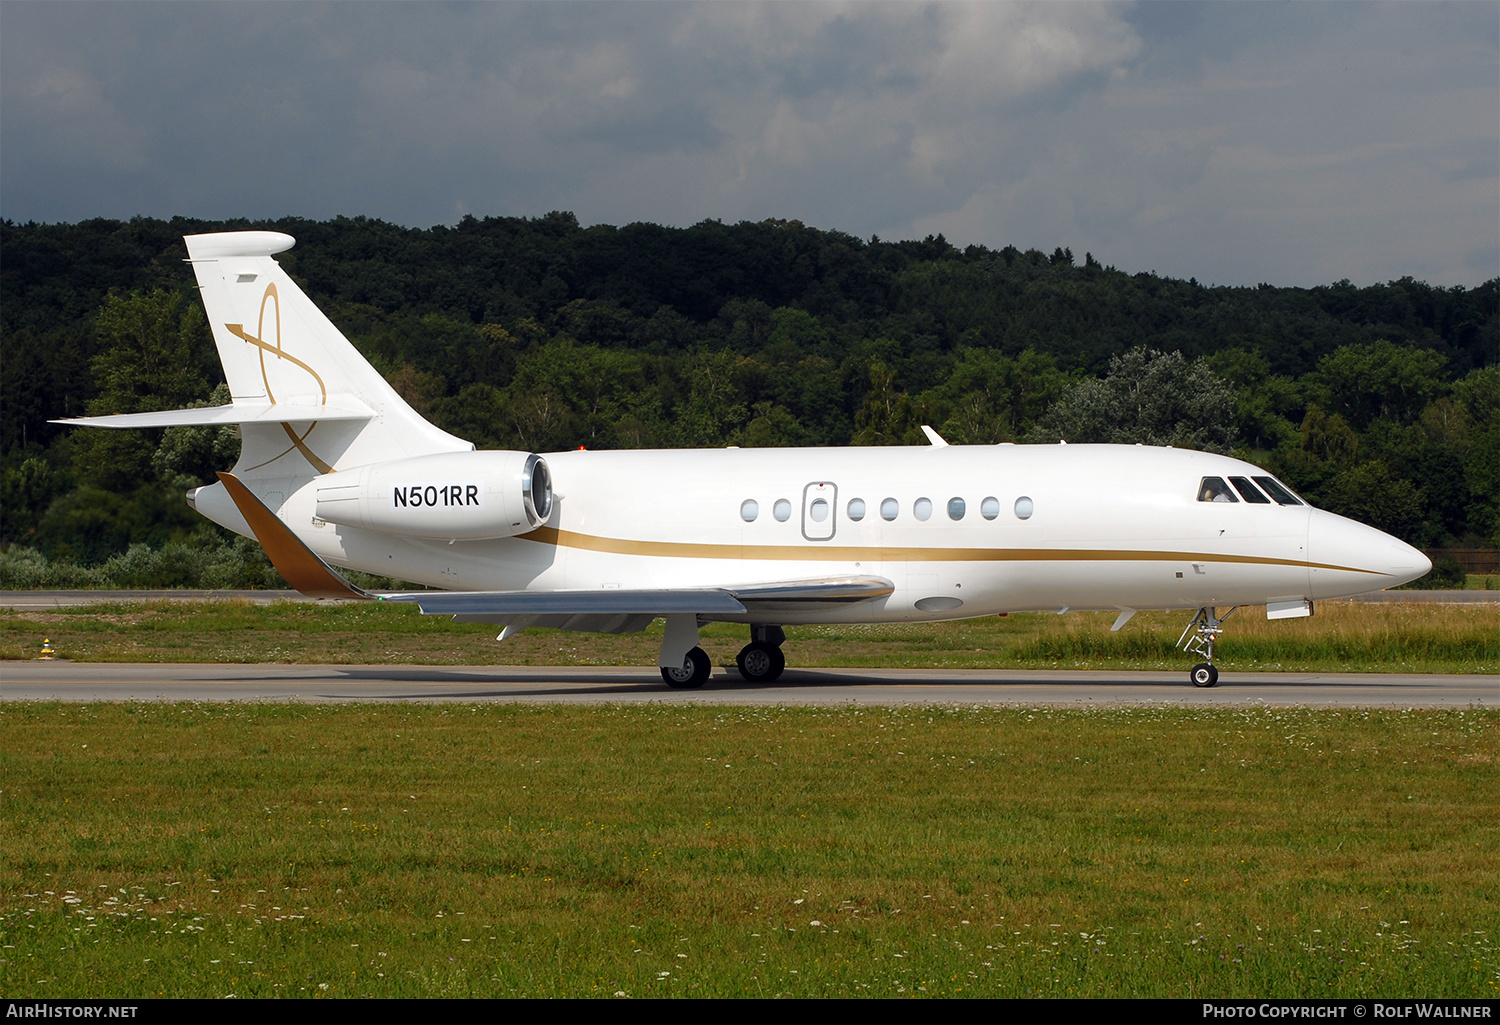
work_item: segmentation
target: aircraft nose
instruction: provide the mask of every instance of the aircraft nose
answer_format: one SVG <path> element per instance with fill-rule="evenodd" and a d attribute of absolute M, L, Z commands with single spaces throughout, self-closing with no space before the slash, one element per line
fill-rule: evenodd
<path fill-rule="evenodd" d="M 1418 578 L 1431 570 L 1431 562 L 1422 552 L 1402 541 L 1375 528 L 1322 510 L 1313 510 L 1308 527 L 1308 554 L 1313 565 L 1314 590 L 1324 592 L 1318 597 L 1336 597 L 1397 586 Z"/>
<path fill-rule="evenodd" d="M 1369 558 L 1372 567 L 1388 578 L 1384 586 L 1389 587 L 1398 586 L 1425 575 L 1433 568 L 1430 559 L 1419 550 L 1394 537 L 1375 530 L 1379 542 L 1372 542 Z"/>

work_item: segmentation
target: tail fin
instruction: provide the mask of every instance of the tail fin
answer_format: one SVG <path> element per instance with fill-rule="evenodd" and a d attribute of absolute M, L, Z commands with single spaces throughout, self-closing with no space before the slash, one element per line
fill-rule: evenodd
<path fill-rule="evenodd" d="M 235 407 L 257 412 L 253 419 L 241 419 L 244 448 L 234 472 L 241 477 L 307 477 L 373 462 L 435 453 L 473 450 L 474 446 L 431 425 L 405 403 L 271 257 L 294 246 L 293 237 L 268 230 L 185 236 L 185 240 Z"/>

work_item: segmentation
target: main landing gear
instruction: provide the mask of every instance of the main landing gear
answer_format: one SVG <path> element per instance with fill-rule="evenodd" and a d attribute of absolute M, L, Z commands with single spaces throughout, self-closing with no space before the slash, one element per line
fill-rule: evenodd
<path fill-rule="evenodd" d="M 785 657 L 780 648 L 786 637 L 780 626 L 752 625 L 751 632 L 752 640 L 736 656 L 736 665 L 742 677 L 751 683 L 769 683 L 780 677 L 785 667 Z"/>
<path fill-rule="evenodd" d="M 779 626 L 758 624 L 751 627 L 751 642 L 740 651 L 736 659 L 737 668 L 744 679 L 752 683 L 768 683 L 778 679 L 785 667 L 785 658 L 780 646 L 785 642 L 785 634 Z M 695 646 L 686 651 L 681 665 L 659 667 L 662 677 L 668 686 L 677 689 L 695 689 L 702 686 L 708 679 L 712 670 L 711 660 L 701 647 Z M 696 633 L 696 622 L 690 625 Z"/>
<path fill-rule="evenodd" d="M 1193 667 L 1190 674 L 1191 681 L 1196 688 L 1212 688 L 1218 683 L 1218 672 L 1212 663 L 1214 645 L 1222 629 L 1222 622 L 1236 610 L 1237 605 L 1219 616 L 1215 607 L 1200 608 L 1179 639 L 1179 646 L 1185 650 L 1202 656 L 1206 660 Z"/>
<path fill-rule="evenodd" d="M 693 647 L 686 653 L 683 664 L 679 667 L 661 667 L 660 672 L 667 685 L 675 689 L 695 689 L 702 686 L 710 676 L 712 666 L 709 656 L 699 647 Z"/>

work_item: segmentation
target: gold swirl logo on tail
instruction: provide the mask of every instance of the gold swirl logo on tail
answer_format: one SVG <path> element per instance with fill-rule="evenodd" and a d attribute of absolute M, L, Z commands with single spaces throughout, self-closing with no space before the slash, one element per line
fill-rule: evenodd
<path fill-rule="evenodd" d="M 256 334 L 248 333 L 241 324 L 224 324 L 228 331 L 257 349 L 267 397 L 271 405 L 277 405 L 277 400 L 269 380 L 266 358 L 267 352 L 297 367 L 309 374 L 319 386 L 321 394 L 321 404 L 327 405 L 327 388 L 320 375 L 308 364 L 283 350 L 280 314 L 279 294 L 273 281 L 267 285 L 261 301 Z M 286 421 L 281 424 L 292 444 L 289 448 L 247 470 L 252 470 L 268 464 L 294 451 L 299 451 L 315 469 L 324 474 L 332 472 L 334 468 L 317 456 L 306 444 L 306 439 L 318 425 L 315 420 L 300 437 Z M 275 337 L 274 345 L 265 341 L 267 306 L 272 308 Z"/>
<path fill-rule="evenodd" d="M 274 405 L 277 401 L 270 384 L 265 359 L 268 352 L 307 372 L 317 383 L 321 392 L 323 405 L 327 403 L 327 389 L 321 377 L 311 366 L 283 350 L 281 344 L 281 331 L 279 294 L 274 283 L 269 283 L 262 298 L 256 335 L 251 335 L 239 324 L 225 324 L 226 329 L 259 350 L 260 365 L 269 401 Z M 264 341 L 267 305 L 273 306 L 275 334 L 275 345 Z"/>

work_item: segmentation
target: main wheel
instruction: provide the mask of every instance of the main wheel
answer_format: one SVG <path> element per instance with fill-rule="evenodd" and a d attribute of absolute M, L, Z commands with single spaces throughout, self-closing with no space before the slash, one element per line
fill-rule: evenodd
<path fill-rule="evenodd" d="M 1193 685 L 1200 688 L 1210 688 L 1216 685 L 1218 677 L 1217 669 L 1211 663 L 1201 663 L 1193 667 L 1190 675 Z"/>
<path fill-rule="evenodd" d="M 668 686 L 677 689 L 692 689 L 700 687 L 707 681 L 711 672 L 711 661 L 705 652 L 699 647 L 694 647 L 686 654 L 683 664 L 680 668 L 661 668 L 661 675 Z"/>
<path fill-rule="evenodd" d="M 736 657 L 737 668 L 744 679 L 756 683 L 770 683 L 781 675 L 785 667 L 785 656 L 777 646 L 766 643 L 752 642 L 744 647 Z"/>

